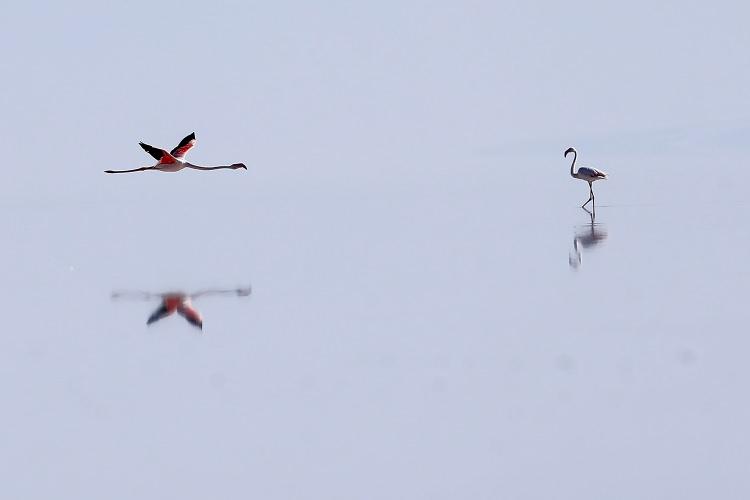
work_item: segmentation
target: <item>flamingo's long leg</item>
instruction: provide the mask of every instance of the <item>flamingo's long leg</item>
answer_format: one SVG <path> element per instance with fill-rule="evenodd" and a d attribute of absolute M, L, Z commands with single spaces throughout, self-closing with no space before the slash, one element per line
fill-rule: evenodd
<path fill-rule="evenodd" d="M 127 299 L 146 300 L 150 300 L 155 296 L 159 296 L 148 292 L 140 291 L 133 291 L 119 290 L 117 291 L 113 291 L 111 295 L 112 299 Z"/>
<path fill-rule="evenodd" d="M 587 204 L 593 200 L 593 193 L 592 186 L 591 182 L 589 182 L 590 190 L 590 197 L 582 206 L 583 209 Z"/>
<path fill-rule="evenodd" d="M 126 173 L 142 171 L 156 169 L 156 167 L 152 166 L 148 166 L 150 167 L 142 167 L 134 169 L 124 170 L 106 170 L 105 173 Z"/>

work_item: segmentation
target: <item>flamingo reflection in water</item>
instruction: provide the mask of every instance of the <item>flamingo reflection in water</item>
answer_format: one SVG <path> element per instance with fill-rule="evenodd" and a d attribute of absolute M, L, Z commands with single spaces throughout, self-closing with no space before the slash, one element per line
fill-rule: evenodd
<path fill-rule="evenodd" d="M 571 268 L 575 269 L 579 268 L 582 262 L 582 254 L 581 249 L 589 250 L 598 245 L 608 237 L 607 232 L 601 224 L 595 223 L 596 211 L 590 211 L 585 208 L 582 209 L 590 215 L 590 224 L 584 225 L 577 231 L 574 237 L 573 244 L 574 249 L 572 254 L 569 255 L 569 264 Z"/>
<path fill-rule="evenodd" d="M 228 289 L 206 289 L 191 293 L 174 291 L 159 293 L 153 293 L 141 291 L 116 291 L 112 293 L 112 300 L 121 299 L 146 300 L 160 299 L 161 303 L 158 308 L 148 317 L 147 324 L 148 326 L 176 312 L 187 320 L 192 325 L 202 330 L 203 324 L 203 317 L 192 304 L 193 299 L 206 296 L 235 296 L 242 297 L 251 295 L 251 287 Z"/>

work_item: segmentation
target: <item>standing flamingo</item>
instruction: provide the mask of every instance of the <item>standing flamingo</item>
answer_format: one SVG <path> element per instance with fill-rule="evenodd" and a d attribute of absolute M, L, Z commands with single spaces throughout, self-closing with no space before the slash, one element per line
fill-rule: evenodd
<path fill-rule="evenodd" d="M 583 166 L 579 167 L 578 171 L 574 173 L 574 168 L 577 158 L 577 152 L 572 146 L 565 151 L 564 155 L 566 158 L 568 154 L 572 152 L 574 156 L 570 171 L 570 175 L 575 178 L 588 182 L 590 189 L 590 198 L 582 206 L 583 209 L 589 202 L 595 203 L 594 195 L 592 185 L 593 182 L 598 180 L 607 178 L 607 173 L 606 173 L 595 168 Z"/>
<path fill-rule="evenodd" d="M 147 321 L 147 326 L 176 312 L 182 316 L 191 324 L 202 330 L 203 323 L 203 319 L 201 315 L 193 306 L 191 300 L 201 296 L 214 295 L 234 295 L 242 297 L 250 295 L 251 287 L 246 288 L 228 289 L 207 289 L 192 293 L 176 292 L 153 293 L 138 291 L 120 291 L 111 293 L 113 299 L 127 298 L 148 300 L 156 297 L 162 300 L 158 308 L 151 314 Z"/>
<path fill-rule="evenodd" d="M 224 166 L 214 166 L 208 167 L 195 165 L 184 161 L 185 154 L 196 144 L 195 132 L 187 136 L 170 152 L 151 146 L 142 142 L 139 143 L 142 148 L 158 161 L 155 165 L 126 170 L 106 170 L 105 173 L 125 173 L 152 170 L 156 170 L 164 172 L 176 172 L 184 168 L 189 168 L 201 170 L 232 169 L 237 169 L 241 168 L 247 170 L 247 168 L 242 162 Z"/>

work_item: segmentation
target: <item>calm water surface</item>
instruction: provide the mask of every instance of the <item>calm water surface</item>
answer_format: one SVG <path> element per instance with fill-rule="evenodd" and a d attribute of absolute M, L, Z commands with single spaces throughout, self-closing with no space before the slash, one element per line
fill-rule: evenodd
<path fill-rule="evenodd" d="M 243 187 L 223 176 L 208 193 L 180 186 L 180 178 L 112 179 L 107 191 L 80 197 L 6 202 L 0 228 L 6 237 L 0 255 L 5 266 L 2 299 L 6 332 L 0 354 L 0 392 L 4 398 L 5 439 L 16 452 L 1 461 L 14 493 L 21 495 L 41 471 L 50 481 L 33 487 L 34 492 L 54 491 L 57 483 L 79 497 L 111 488 L 111 499 L 158 491 L 185 498 L 210 497 L 214 483 L 269 498 L 544 498 L 554 483 L 555 498 L 729 498 L 746 486 L 749 440 L 745 427 L 750 408 L 742 398 L 748 374 L 747 351 L 748 204 L 739 184 L 748 177 L 738 160 L 726 162 L 730 185 L 703 178 L 701 158 L 633 156 L 595 163 L 612 177 L 596 185 L 596 217 L 578 207 L 587 197 L 587 184 L 569 178 L 561 150 L 513 159 L 486 153 L 420 167 L 400 178 L 373 178 L 367 182 L 321 180 L 284 186 L 252 168 Z M 112 301 L 115 290 L 182 291 L 249 286 L 254 290 L 248 297 L 200 297 L 193 301 L 204 317 L 203 334 L 176 315 L 145 326 L 158 301 Z M 136 203 L 123 189 L 141 189 Z"/>

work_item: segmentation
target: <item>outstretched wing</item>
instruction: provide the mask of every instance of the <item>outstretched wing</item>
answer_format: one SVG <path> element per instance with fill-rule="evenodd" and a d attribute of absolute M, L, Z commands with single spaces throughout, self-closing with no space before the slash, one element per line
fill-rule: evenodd
<path fill-rule="evenodd" d="M 177 162 L 176 158 L 169 153 L 164 150 L 149 145 L 139 141 L 139 145 L 149 154 L 157 160 L 158 160 L 159 164 L 171 164 Z"/>
<path fill-rule="evenodd" d="M 195 145 L 196 140 L 194 132 L 184 138 L 170 153 L 173 157 L 180 159 L 184 158 L 185 154 Z"/>
<path fill-rule="evenodd" d="M 184 304 L 177 308 L 177 312 L 187 320 L 191 324 L 197 327 L 202 330 L 202 326 L 203 322 L 201 315 L 198 311 L 186 304 Z"/>
<path fill-rule="evenodd" d="M 150 325 L 155 322 L 171 314 L 171 312 L 163 302 L 150 316 L 147 321 L 147 325 Z"/>

